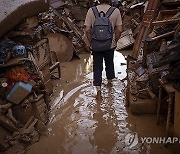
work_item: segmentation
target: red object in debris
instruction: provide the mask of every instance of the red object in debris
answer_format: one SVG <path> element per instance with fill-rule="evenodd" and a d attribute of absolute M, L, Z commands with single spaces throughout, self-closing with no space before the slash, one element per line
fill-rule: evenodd
<path fill-rule="evenodd" d="M 28 82 L 28 81 L 30 77 L 30 76 L 27 71 L 23 70 L 25 69 L 21 67 L 15 67 L 13 68 L 7 73 L 7 77 L 12 80 L 18 82 L 16 81 Z"/>
<path fill-rule="evenodd" d="M 12 80 L 8 79 L 7 82 L 8 86 L 6 88 L 6 92 L 9 93 L 13 87 L 14 83 Z"/>

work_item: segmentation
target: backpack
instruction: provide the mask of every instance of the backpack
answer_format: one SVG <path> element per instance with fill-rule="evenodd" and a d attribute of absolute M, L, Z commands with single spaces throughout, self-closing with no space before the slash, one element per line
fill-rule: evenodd
<path fill-rule="evenodd" d="M 98 52 L 105 51 L 111 49 L 111 46 L 113 38 L 113 28 L 111 23 L 109 19 L 109 17 L 113 12 L 116 8 L 114 7 L 110 7 L 106 13 L 106 15 L 103 11 L 99 12 L 98 11 L 97 7 L 92 7 L 92 9 L 94 13 L 95 17 L 95 21 L 92 28 L 91 42 L 91 46 L 93 51 Z M 103 17 L 102 15 L 103 13 Z"/>

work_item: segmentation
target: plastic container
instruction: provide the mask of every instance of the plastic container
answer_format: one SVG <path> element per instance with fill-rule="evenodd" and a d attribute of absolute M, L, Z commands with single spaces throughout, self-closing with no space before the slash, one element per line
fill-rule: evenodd
<path fill-rule="evenodd" d="M 6 99 L 15 104 L 19 104 L 23 99 L 31 93 L 32 87 L 30 84 L 28 84 L 21 82 L 17 82 L 14 86 L 10 92 L 7 96 Z"/>

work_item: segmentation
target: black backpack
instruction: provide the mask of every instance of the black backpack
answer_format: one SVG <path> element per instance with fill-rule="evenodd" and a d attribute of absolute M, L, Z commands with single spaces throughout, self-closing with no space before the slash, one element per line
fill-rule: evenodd
<path fill-rule="evenodd" d="M 93 25 L 92 31 L 91 42 L 91 46 L 93 51 L 98 52 L 105 51 L 111 49 L 111 46 L 113 38 L 113 33 L 114 33 L 112 25 L 109 19 L 110 16 L 116 8 L 114 7 L 110 7 L 106 13 L 102 12 L 104 11 L 98 12 L 98 11 L 97 7 L 92 7 L 92 9 L 94 13 L 95 17 L 95 21 Z M 103 17 L 102 15 L 103 13 Z"/>

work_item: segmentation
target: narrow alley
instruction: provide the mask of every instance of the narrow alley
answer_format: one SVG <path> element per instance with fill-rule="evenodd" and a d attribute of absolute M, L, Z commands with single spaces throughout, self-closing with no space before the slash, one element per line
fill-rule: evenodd
<path fill-rule="evenodd" d="M 101 154 L 180 154 L 180 149 L 180 34 L 180 0 L 0 0 L 0 154 Z"/>
<path fill-rule="evenodd" d="M 155 116 L 151 115 L 141 116 L 133 116 L 126 107 L 126 80 L 122 80 L 126 77 L 126 65 L 121 65 L 121 63 L 126 63 L 125 57 L 120 52 L 115 52 L 115 69 L 117 78 L 113 81 L 113 85 L 109 87 L 105 78 L 105 72 L 103 72 L 104 80 L 103 78 L 102 93 L 102 97 L 97 100 L 95 93 L 95 89 L 92 83 L 92 56 L 89 54 L 82 54 L 80 60 L 74 60 L 70 62 L 66 62 L 62 64 L 62 75 L 61 88 L 57 88 L 56 94 L 60 96 L 57 97 L 52 105 L 51 121 L 48 125 L 48 134 L 42 137 L 39 142 L 31 146 L 27 154 L 40 153 L 48 154 L 51 153 L 55 154 L 68 153 L 76 154 L 111 153 L 123 154 L 128 153 L 132 154 L 145 153 L 149 154 L 152 153 L 156 153 L 171 154 L 171 151 L 160 144 L 149 146 L 151 145 L 144 145 L 138 144 L 132 149 L 128 148 L 125 143 L 125 137 L 128 132 L 136 132 L 141 136 L 163 136 L 165 132 L 163 126 L 161 127 L 157 126 L 155 120 Z M 125 51 L 124 53 L 129 53 L 129 51 Z M 149 125 L 151 125 L 151 129 L 149 129 Z M 68 73 L 72 72 L 70 76 Z"/>

